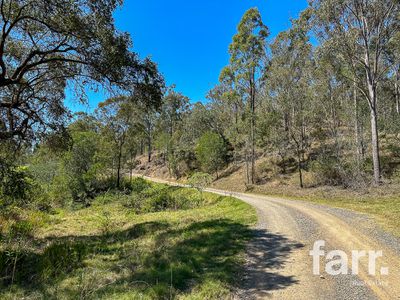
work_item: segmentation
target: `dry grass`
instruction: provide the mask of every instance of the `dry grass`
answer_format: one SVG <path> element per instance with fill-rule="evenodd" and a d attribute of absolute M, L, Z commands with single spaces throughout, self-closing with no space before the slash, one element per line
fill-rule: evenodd
<path fill-rule="evenodd" d="M 222 176 L 212 184 L 213 188 L 232 191 L 243 192 L 248 192 L 300 200 L 305 200 L 313 202 L 352 210 L 368 214 L 375 218 L 382 227 L 400 237 L 400 183 L 393 182 L 377 187 L 373 186 L 357 189 L 346 189 L 338 187 L 323 186 L 313 187 L 314 183 L 313 173 L 309 172 L 304 172 L 304 180 L 306 188 L 303 189 L 299 188 L 299 183 L 298 174 L 295 172 L 285 175 L 272 175 L 278 173 L 274 168 L 273 164 L 269 158 L 260 158 L 256 164 L 258 173 L 262 178 L 259 184 L 251 186 L 246 185 L 245 170 L 243 164 L 235 165 L 230 166 L 222 172 Z M 153 171 L 153 167 L 149 166 L 148 175 L 158 177 Z M 170 179 L 165 176 L 164 179 Z"/>
<path fill-rule="evenodd" d="M 400 184 L 396 183 L 386 184 L 382 186 L 372 186 L 355 190 L 329 186 L 299 188 L 297 174 L 272 178 L 263 184 L 246 187 L 245 182 L 244 170 L 242 168 L 226 177 L 214 182 L 213 187 L 219 189 L 236 191 L 241 192 L 247 192 L 307 201 L 338 207 L 369 214 L 385 229 L 400 237 Z M 312 174 L 305 172 L 305 180 L 306 186 L 311 186 L 313 181 Z"/>

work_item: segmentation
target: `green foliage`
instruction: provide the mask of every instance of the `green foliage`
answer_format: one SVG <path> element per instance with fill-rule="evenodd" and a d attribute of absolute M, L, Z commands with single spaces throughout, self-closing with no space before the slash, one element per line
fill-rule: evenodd
<path fill-rule="evenodd" d="M 188 183 L 191 186 L 195 188 L 200 192 L 200 197 L 202 201 L 203 199 L 203 190 L 211 184 L 213 180 L 212 181 L 212 176 L 207 173 L 196 172 L 189 178 Z"/>
<path fill-rule="evenodd" d="M 197 159 L 200 163 L 203 170 L 207 172 L 218 172 L 222 167 L 226 165 L 227 151 L 226 146 L 223 139 L 217 134 L 213 132 L 208 132 L 199 138 L 195 151 Z"/>
<path fill-rule="evenodd" d="M 62 131 L 70 116 L 69 110 L 64 106 L 65 90 L 67 84 L 74 84 L 79 100 L 85 100 L 84 88 L 88 86 L 95 87 L 99 85 L 118 88 L 127 91 L 135 90 L 136 97 L 149 105 L 160 106 L 164 81 L 155 64 L 149 59 L 140 60 L 138 56 L 130 51 L 131 41 L 129 34 L 117 32 L 114 23 L 113 12 L 123 2 L 118 0 L 109 1 L 95 0 L 74 1 L 64 0 L 53 1 L 39 0 L 31 2 L 6 0 L 2 2 L 2 9 L 0 20 L 4 27 L 1 36 L 2 41 L 0 55 L 0 59 L 2 63 L 0 80 L 1 116 L 0 140 L 8 140 L 29 141 L 38 137 L 37 134 L 48 131 Z"/>
<path fill-rule="evenodd" d="M 199 190 L 203 190 L 213 182 L 212 177 L 210 174 L 206 173 L 196 172 L 188 179 L 188 184 L 193 187 Z"/>
<path fill-rule="evenodd" d="M 98 182 L 97 173 L 102 166 L 96 159 L 96 155 L 99 150 L 98 147 L 98 136 L 93 132 L 77 132 L 73 134 L 74 143 L 70 151 L 65 154 L 63 163 L 64 165 L 64 169 L 68 182 L 68 187 L 72 197 L 76 201 L 86 201 L 86 199 L 94 196 Z"/>
<path fill-rule="evenodd" d="M 13 205 L 20 206 L 25 206 L 30 203 L 34 200 L 35 192 L 38 188 L 34 181 L 32 176 L 27 167 L 20 166 L 18 167 L 5 163 L 1 163 L 0 170 L 0 205 L 4 207 L 2 208 Z"/>
<path fill-rule="evenodd" d="M 231 62 L 233 69 L 238 75 L 237 79 L 240 81 L 246 81 L 246 75 L 252 76 L 251 73 L 260 66 L 260 62 L 265 54 L 265 49 L 266 39 L 269 34 L 269 30 L 263 23 L 260 13 L 257 8 L 251 8 L 244 14 L 238 26 L 238 33 L 233 37 L 233 41 L 229 49 L 231 56 Z"/>
<path fill-rule="evenodd" d="M 59 210 L 57 214 L 51 216 L 51 222 L 43 226 L 44 231 L 37 237 L 38 245 L 34 244 L 17 252 L 13 247 L 3 244 L 0 253 L 0 299 L 13 299 L 16 295 L 21 298 L 35 298 L 76 299 L 82 297 L 93 299 L 130 299 L 134 298 L 155 299 L 179 298 L 186 299 L 219 299 L 230 296 L 230 290 L 235 285 L 246 243 L 253 236 L 250 227 L 255 221 L 255 212 L 247 204 L 235 199 L 209 194 L 194 209 L 161 211 L 138 215 L 129 212 L 120 197 L 116 194 L 107 201 L 77 211 Z M 154 202 L 156 209 L 164 208 L 169 201 L 179 202 L 180 198 L 191 199 L 197 193 L 191 189 L 147 183 L 148 187 L 142 190 L 141 194 L 151 198 L 148 203 Z M 137 186 L 143 186 L 143 179 L 135 179 Z M 10 278 L 13 272 L 15 260 L 14 286 Z"/>
<path fill-rule="evenodd" d="M 319 185 L 340 186 L 346 188 L 365 188 L 368 182 L 366 176 L 361 170 L 365 168 L 365 167 L 349 160 L 341 161 L 337 158 L 333 156 L 324 155 L 320 155 L 316 160 L 312 162 L 310 168 L 314 175 L 316 181 L 315 183 Z"/>
<path fill-rule="evenodd" d="M 151 187 L 151 183 L 148 181 L 140 177 L 137 177 L 132 180 L 130 184 L 132 192 L 138 194 L 142 193 L 143 192 L 147 189 Z"/>

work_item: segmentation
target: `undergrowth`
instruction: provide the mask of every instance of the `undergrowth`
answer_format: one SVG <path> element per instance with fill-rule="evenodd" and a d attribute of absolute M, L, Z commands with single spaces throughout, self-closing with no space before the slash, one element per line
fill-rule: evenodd
<path fill-rule="evenodd" d="M 255 212 L 250 206 L 236 199 L 207 193 L 200 199 L 197 190 L 150 183 L 137 178 L 126 192 L 108 192 L 95 198 L 88 208 L 57 209 L 51 213 L 42 213 L 45 217 L 41 223 L 33 223 L 29 211 L 25 226 L 19 239 L 11 234 L 12 225 L 8 224 L 6 218 L 2 218 L 2 236 L 0 252 L 0 299 L 201 299 L 219 299 L 230 298 L 235 287 L 246 243 L 253 235 L 250 227 L 256 220 Z"/>

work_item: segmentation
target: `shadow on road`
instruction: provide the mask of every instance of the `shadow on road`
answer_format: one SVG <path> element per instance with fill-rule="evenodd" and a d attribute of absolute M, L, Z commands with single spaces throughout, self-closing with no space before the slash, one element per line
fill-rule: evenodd
<path fill-rule="evenodd" d="M 303 244 L 292 241 L 281 235 L 269 233 L 265 230 L 257 229 L 253 240 L 249 245 L 247 252 L 247 260 L 243 282 L 242 286 L 244 293 L 241 298 L 248 299 L 259 297 L 268 296 L 272 291 L 282 289 L 299 282 L 294 276 L 285 276 L 278 273 L 283 268 L 291 252 L 296 249 L 304 247 Z"/>

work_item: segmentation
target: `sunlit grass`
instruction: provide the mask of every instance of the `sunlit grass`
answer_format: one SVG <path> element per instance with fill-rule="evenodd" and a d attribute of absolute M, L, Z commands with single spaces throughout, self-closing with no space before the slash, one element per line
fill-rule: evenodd
<path fill-rule="evenodd" d="M 340 208 L 349 209 L 358 212 L 365 213 L 374 218 L 381 227 L 395 235 L 400 237 L 400 195 L 396 192 L 392 192 L 393 187 L 390 188 L 384 187 L 376 187 L 367 192 L 352 191 L 333 187 L 322 189 L 292 189 L 288 188 L 280 190 L 276 188 L 268 191 L 264 190 L 257 190 L 258 193 L 266 194 L 274 196 L 287 198 L 295 200 L 305 200 L 315 203 L 327 205 Z M 383 189 L 388 189 L 388 191 L 383 191 Z"/>
<path fill-rule="evenodd" d="M 229 298 L 241 268 L 246 241 L 253 235 L 250 227 L 256 220 L 255 210 L 248 205 L 236 199 L 205 193 L 205 202 L 196 208 L 181 210 L 173 210 L 142 214 L 137 214 L 126 206 L 123 198 L 97 199 L 90 207 L 76 210 L 57 210 L 35 233 L 35 245 L 20 256 L 17 265 L 17 273 L 14 285 L 8 287 L 4 282 L 0 294 L 1 299 L 23 298 L 28 299 L 218 299 Z M 168 188 L 169 192 L 176 196 L 194 199 L 198 196 L 195 190 L 179 188 Z M 154 188 L 167 188 L 157 184 Z"/>

